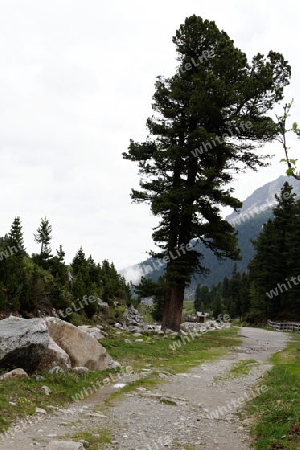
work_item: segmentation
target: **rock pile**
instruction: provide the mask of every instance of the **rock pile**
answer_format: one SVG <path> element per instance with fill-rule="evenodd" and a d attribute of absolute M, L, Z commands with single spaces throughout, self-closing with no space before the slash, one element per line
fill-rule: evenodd
<path fill-rule="evenodd" d="M 125 323 L 127 326 L 128 331 L 133 332 L 140 332 L 144 330 L 144 325 L 145 325 L 144 321 L 143 316 L 141 316 L 138 310 L 134 308 L 135 307 L 131 305 L 126 311 L 125 316 Z"/>
<path fill-rule="evenodd" d="M 217 330 L 222 330 L 220 329 L 230 327 L 230 324 L 224 322 L 220 323 L 214 320 L 210 320 L 204 323 L 190 322 L 183 322 L 180 327 L 182 332 L 184 332 L 188 333 L 195 330 L 202 332 Z"/>
<path fill-rule="evenodd" d="M 139 333 L 143 331 L 148 329 L 148 325 L 144 323 L 144 319 L 143 317 L 136 308 L 132 305 L 131 306 L 127 308 L 124 314 L 122 324 L 120 323 L 115 323 L 115 327 L 124 330 L 129 331 L 133 333 Z"/>

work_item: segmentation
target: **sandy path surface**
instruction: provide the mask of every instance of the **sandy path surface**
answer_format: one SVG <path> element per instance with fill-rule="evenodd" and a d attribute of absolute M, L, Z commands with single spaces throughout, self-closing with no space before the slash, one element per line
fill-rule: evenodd
<path fill-rule="evenodd" d="M 116 389 L 113 385 L 103 388 L 85 400 L 75 403 L 64 409 L 55 409 L 50 413 L 37 415 L 32 424 L 25 422 L 21 424 L 20 431 L 11 430 L 10 435 L 0 441 L 0 450 L 26 450 L 34 448 L 46 449 L 48 444 L 54 440 L 71 440 L 74 433 L 81 431 L 90 431 L 101 434 L 101 430 L 110 430 L 113 441 L 104 448 L 110 449 L 131 450 L 157 450 L 167 448 L 182 450 L 190 449 L 250 450 L 250 442 L 247 422 L 241 422 L 237 413 L 246 400 L 258 394 L 256 385 L 266 370 L 271 367 L 268 361 L 272 354 L 284 348 L 288 338 L 286 334 L 245 327 L 240 330 L 243 341 L 240 347 L 232 348 L 228 355 L 211 363 L 205 363 L 174 376 L 162 375 L 165 379 L 163 383 L 149 391 L 144 388 L 138 388 L 134 391 L 121 396 L 109 407 L 103 403 L 103 399 Z M 256 361 L 248 375 L 234 379 L 217 379 L 227 374 L 233 364 L 238 361 L 250 359 Z M 140 375 L 127 375 L 117 381 L 127 383 Z"/>

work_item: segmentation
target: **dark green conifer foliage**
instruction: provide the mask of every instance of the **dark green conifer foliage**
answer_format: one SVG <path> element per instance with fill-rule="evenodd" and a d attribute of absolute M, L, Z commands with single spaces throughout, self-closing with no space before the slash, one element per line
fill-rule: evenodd
<path fill-rule="evenodd" d="M 8 235 L 7 242 L 7 244 L 10 248 L 10 252 L 15 254 L 16 255 L 21 257 L 27 254 L 26 253 L 24 246 L 24 239 L 22 229 L 21 220 L 19 216 L 17 216 L 14 220 L 12 224 L 11 229 Z"/>
<path fill-rule="evenodd" d="M 35 242 L 36 242 L 41 245 L 40 250 L 40 256 L 37 260 L 46 270 L 49 266 L 48 261 L 51 256 L 51 249 L 50 242 L 52 238 L 51 234 L 52 232 L 52 227 L 49 222 L 49 221 L 46 217 L 41 219 L 41 223 L 35 234 L 34 232 L 34 236 Z"/>
<path fill-rule="evenodd" d="M 150 297 L 153 299 L 153 305 L 152 316 L 155 321 L 161 321 L 163 312 L 163 300 L 164 286 L 164 282 L 161 276 L 156 283 L 150 279 L 142 277 L 139 285 L 135 286 L 135 292 L 139 297 L 139 299 Z"/>
<path fill-rule="evenodd" d="M 149 135 L 145 142 L 139 143 L 132 141 L 124 158 L 138 163 L 141 177 L 139 190 L 133 189 L 131 196 L 134 201 L 150 203 L 152 213 L 161 219 L 153 234 L 153 240 L 161 248 L 156 257 L 167 257 L 171 254 L 180 256 L 167 260 L 162 327 L 179 331 L 184 297 L 184 289 L 194 272 L 205 273 L 205 264 L 196 250 L 185 251 L 187 245 L 199 239 L 219 257 L 238 258 L 237 241 L 233 227 L 221 218 L 220 206 L 240 207 L 241 203 L 232 194 L 232 189 L 226 186 L 231 182 L 233 174 L 247 168 L 254 169 L 265 165 L 263 159 L 256 151 L 256 144 L 271 141 L 278 131 L 276 125 L 268 115 L 269 110 L 282 98 L 283 88 L 289 83 L 290 67 L 281 54 L 270 51 L 267 57 L 257 54 L 251 62 L 247 61 L 246 55 L 238 48 L 225 32 L 218 29 L 215 23 L 194 15 L 186 19 L 173 38 L 177 53 L 179 65 L 175 74 L 169 78 L 158 77 L 155 88 L 153 108 L 155 115 L 147 120 Z"/>
<path fill-rule="evenodd" d="M 274 218 L 266 223 L 257 240 L 253 242 L 256 252 L 255 258 L 249 263 L 251 286 L 250 290 L 251 302 L 251 306 L 250 317 L 254 320 L 262 320 L 280 318 L 295 320 L 296 316 L 300 319 L 300 304 L 299 300 L 300 292 L 300 283 L 297 282 L 297 278 L 300 273 L 298 250 L 300 246 L 300 202 L 295 200 L 295 195 L 292 191 L 292 187 L 286 182 L 281 189 L 280 196 L 275 196 L 278 202 L 273 210 Z M 295 277 L 295 284 L 290 278 Z"/>
<path fill-rule="evenodd" d="M 24 257 L 26 253 L 24 246 L 24 242 L 21 222 L 20 217 L 16 217 L 12 224 L 9 232 L 2 240 L 2 248 L 0 260 L 0 279 L 2 283 L 2 293 L 1 295 L 4 306 L 12 310 L 17 311 L 20 307 L 21 298 L 26 288 L 26 279 Z"/>
<path fill-rule="evenodd" d="M 194 306 L 195 310 L 203 313 L 204 312 L 209 312 L 212 308 L 212 300 L 210 292 L 208 286 L 202 286 L 198 283 L 195 294 Z"/>

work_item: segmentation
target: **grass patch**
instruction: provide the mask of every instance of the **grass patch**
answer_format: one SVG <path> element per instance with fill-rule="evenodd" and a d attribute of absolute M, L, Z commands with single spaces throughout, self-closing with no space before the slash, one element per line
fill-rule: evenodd
<path fill-rule="evenodd" d="M 107 429 L 102 429 L 94 430 L 89 431 L 76 433 L 71 436 L 71 439 L 78 442 L 83 442 L 86 450 L 95 450 L 109 448 L 111 448 L 106 446 L 111 443 L 111 432 Z M 67 438 L 70 437 L 68 434 Z"/>
<path fill-rule="evenodd" d="M 150 388 L 155 386 L 162 381 L 158 378 L 149 377 L 151 376 L 147 375 L 147 377 L 144 377 L 134 381 L 121 388 L 119 391 L 114 392 L 108 396 L 105 400 L 105 404 L 108 406 L 113 406 L 113 401 L 120 397 L 121 396 L 125 393 L 129 393 L 135 390 L 136 388 L 141 387 Z"/>
<path fill-rule="evenodd" d="M 135 338 L 131 335 L 127 333 L 117 334 L 112 334 L 109 338 L 101 339 L 101 344 L 107 349 L 108 353 L 124 367 L 131 366 L 137 371 L 145 367 L 152 367 L 161 371 L 165 370 L 173 374 L 180 372 L 198 364 L 204 361 L 212 360 L 224 354 L 229 347 L 237 345 L 238 341 L 237 335 L 238 329 L 233 327 L 219 331 L 213 331 L 205 333 L 193 340 L 189 338 L 189 341 L 180 335 L 167 337 L 157 336 L 153 335 L 143 336 L 144 342 L 135 342 Z M 132 343 L 126 343 L 124 339 L 129 339 Z"/>
<path fill-rule="evenodd" d="M 81 374 L 71 371 L 54 374 L 44 373 L 44 380 L 38 381 L 32 377 L 26 379 L 15 381 L 10 380 L 0 381 L 0 432 L 5 431 L 9 426 L 13 422 L 18 418 L 20 419 L 26 416 L 31 416 L 35 413 L 36 407 L 40 408 L 47 409 L 49 405 L 56 406 L 62 406 L 72 401 L 72 397 L 82 389 L 89 386 L 96 381 L 102 381 L 109 373 L 116 372 L 111 370 L 103 372 L 90 372 L 86 374 Z M 42 389 L 43 385 L 48 386 L 52 392 L 48 397 Z"/>
<path fill-rule="evenodd" d="M 300 335 L 293 335 L 293 341 L 289 342 L 285 350 L 277 353 L 271 358 L 271 362 L 274 364 L 273 368 L 269 371 L 262 382 L 268 387 L 268 391 L 262 394 L 251 401 L 246 410 L 248 414 L 255 416 L 255 421 L 252 427 L 252 434 L 255 442 L 253 447 L 257 450 L 271 450 L 276 449 L 295 450 L 300 448 Z"/>
<path fill-rule="evenodd" d="M 248 374 L 250 372 L 254 365 L 258 365 L 257 361 L 253 359 L 249 359 L 251 360 L 242 360 L 232 365 L 227 375 L 222 376 L 214 377 L 215 380 L 227 380 L 241 377 Z"/>
<path fill-rule="evenodd" d="M 194 307 L 194 301 L 192 301 L 186 300 L 188 301 L 184 301 L 183 306 L 183 316 L 195 315 L 196 313 L 196 311 Z"/>

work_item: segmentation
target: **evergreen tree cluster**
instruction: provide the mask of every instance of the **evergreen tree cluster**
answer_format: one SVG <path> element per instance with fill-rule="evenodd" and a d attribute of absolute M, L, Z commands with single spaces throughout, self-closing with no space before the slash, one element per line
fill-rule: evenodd
<path fill-rule="evenodd" d="M 241 274 L 235 268 L 230 279 L 226 278 L 210 288 L 204 285 L 197 284 L 194 304 L 196 311 L 211 312 L 216 317 L 221 313 L 228 313 L 230 317 L 257 323 L 264 322 L 268 319 L 275 320 L 283 320 L 300 321 L 300 263 L 299 259 L 300 237 L 300 201 L 295 199 L 296 195 L 293 191 L 291 186 L 286 182 L 282 187 L 280 195 L 275 195 L 277 203 L 273 210 L 273 217 L 265 223 L 257 239 L 252 241 L 255 250 L 255 254 L 248 267 L 248 271 Z"/>
<path fill-rule="evenodd" d="M 88 302 L 81 302 L 82 299 L 92 296 L 96 299 L 101 299 L 111 305 L 116 301 L 123 303 L 130 303 L 130 287 L 125 280 L 117 271 L 113 263 L 105 260 L 101 264 L 94 261 L 91 255 L 87 258 L 81 246 L 70 265 L 65 264 L 65 254 L 61 245 L 53 257 L 50 244 L 52 228 L 47 218 L 42 219 L 39 227 L 34 235 L 34 239 L 40 246 L 40 253 L 29 256 L 25 249 L 21 221 L 20 217 L 16 217 L 13 221 L 10 232 L 0 239 L 0 310 L 5 313 L 18 312 L 25 317 L 35 315 L 38 309 L 50 312 L 54 308 L 59 311 L 64 311 L 69 308 L 91 319 L 99 310 L 98 301 Z M 70 315 L 66 315 L 66 320 L 70 320 Z"/>
<path fill-rule="evenodd" d="M 237 318 L 241 320 L 245 320 L 250 307 L 249 286 L 249 278 L 247 273 L 242 274 L 238 272 L 235 265 L 231 278 L 225 277 L 223 281 L 209 287 L 204 285 L 198 284 L 195 294 L 194 306 L 197 312 L 198 311 L 209 313 L 213 315 L 213 317 L 217 318 L 219 314 L 228 314 L 232 319 Z"/>
<path fill-rule="evenodd" d="M 249 317 L 256 321 L 270 319 L 277 319 L 300 320 L 300 263 L 299 259 L 300 237 L 300 201 L 295 199 L 296 195 L 289 184 L 285 182 L 278 197 L 276 194 L 277 205 L 273 210 L 274 218 L 267 221 L 257 239 L 253 243 L 256 253 L 249 265 L 251 307 Z"/>
<path fill-rule="evenodd" d="M 142 277 L 139 285 L 134 286 L 135 293 L 138 297 L 138 301 L 146 298 L 151 297 L 153 301 L 152 316 L 155 321 L 161 322 L 163 314 L 164 292 L 164 280 L 162 275 L 157 282 L 155 282 L 148 278 Z"/>

